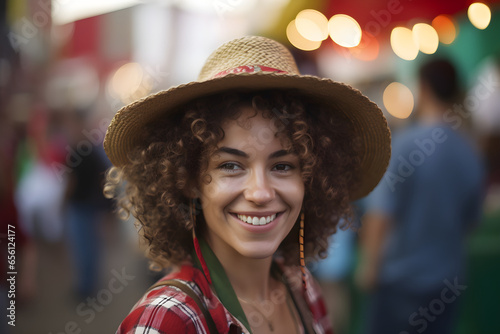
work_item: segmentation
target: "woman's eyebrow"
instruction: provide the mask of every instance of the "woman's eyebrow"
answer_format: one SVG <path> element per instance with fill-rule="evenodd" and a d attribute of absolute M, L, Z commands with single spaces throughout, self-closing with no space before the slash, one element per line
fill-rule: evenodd
<path fill-rule="evenodd" d="M 220 153 L 222 152 L 246 158 L 249 158 L 249 155 L 246 153 L 240 150 L 233 148 L 223 146 L 223 147 L 218 148 L 216 152 L 214 153 Z"/>
<path fill-rule="evenodd" d="M 292 154 L 292 152 L 283 149 L 272 153 L 269 155 L 269 159 L 277 158 L 288 155 L 288 154 Z"/>
<path fill-rule="evenodd" d="M 245 152 L 238 149 L 223 146 L 223 147 L 218 148 L 215 153 L 215 154 L 220 153 L 226 153 L 237 156 L 245 158 L 249 158 L 249 155 Z M 269 155 L 269 159 L 272 159 L 282 157 L 292 153 L 292 152 L 282 149 L 272 153 Z"/>

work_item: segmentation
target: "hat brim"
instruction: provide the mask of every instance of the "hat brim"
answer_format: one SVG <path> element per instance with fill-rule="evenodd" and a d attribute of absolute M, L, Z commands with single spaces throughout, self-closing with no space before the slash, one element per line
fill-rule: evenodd
<path fill-rule="evenodd" d="M 361 163 L 358 177 L 359 185 L 356 189 L 352 189 L 350 199 L 355 200 L 366 196 L 378 183 L 385 172 L 388 165 L 391 153 L 390 132 L 385 118 L 380 108 L 357 90 L 348 85 L 331 80 L 314 76 L 265 73 L 258 72 L 247 74 L 229 74 L 225 76 L 205 81 L 183 84 L 154 94 L 134 102 L 122 108 L 117 112 L 108 128 L 104 141 L 104 148 L 111 162 L 118 167 L 128 164 L 127 154 L 138 145 L 142 129 L 148 124 L 171 114 L 180 106 L 198 98 L 231 90 L 242 89 L 247 91 L 269 89 L 293 89 L 313 98 L 316 102 L 332 106 L 332 112 L 340 112 L 346 118 L 351 120 L 355 130 L 361 141 Z"/>

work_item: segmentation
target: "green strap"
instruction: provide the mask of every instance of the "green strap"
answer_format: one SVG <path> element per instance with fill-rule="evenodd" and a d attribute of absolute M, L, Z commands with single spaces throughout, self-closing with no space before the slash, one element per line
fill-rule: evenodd
<path fill-rule="evenodd" d="M 208 267 L 214 289 L 218 297 L 226 309 L 244 325 L 247 330 L 251 333 L 251 329 L 248 321 L 228 278 L 222 265 L 213 252 L 208 244 L 203 238 L 199 238 L 200 248 L 204 259 Z M 193 259 L 195 260 L 194 266 L 203 271 L 198 258 L 194 252 Z"/>

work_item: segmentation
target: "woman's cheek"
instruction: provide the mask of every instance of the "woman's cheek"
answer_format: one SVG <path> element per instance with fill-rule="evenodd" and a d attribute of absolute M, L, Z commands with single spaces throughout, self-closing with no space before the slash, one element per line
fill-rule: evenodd
<path fill-rule="evenodd" d="M 213 175 L 211 179 L 211 182 L 203 187 L 202 190 L 203 197 L 204 197 L 210 200 L 219 200 L 225 197 L 237 192 L 241 189 L 242 180 L 238 178 L 230 176 L 217 176 Z"/>
<path fill-rule="evenodd" d="M 282 190 L 286 190 L 286 191 L 291 193 L 292 194 L 299 194 L 304 192 L 305 187 L 301 176 L 299 175 L 295 175 L 291 178 L 286 178 L 282 180 L 281 181 L 279 187 Z"/>

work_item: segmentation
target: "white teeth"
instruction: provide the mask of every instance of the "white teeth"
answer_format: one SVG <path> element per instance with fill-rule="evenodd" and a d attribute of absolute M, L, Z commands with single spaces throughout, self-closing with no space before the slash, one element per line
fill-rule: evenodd
<path fill-rule="evenodd" d="M 258 225 L 265 225 L 271 222 L 276 218 L 276 214 L 273 214 L 273 215 L 265 217 L 254 217 L 243 215 L 237 215 L 238 218 L 244 222 L 257 226 Z"/>

